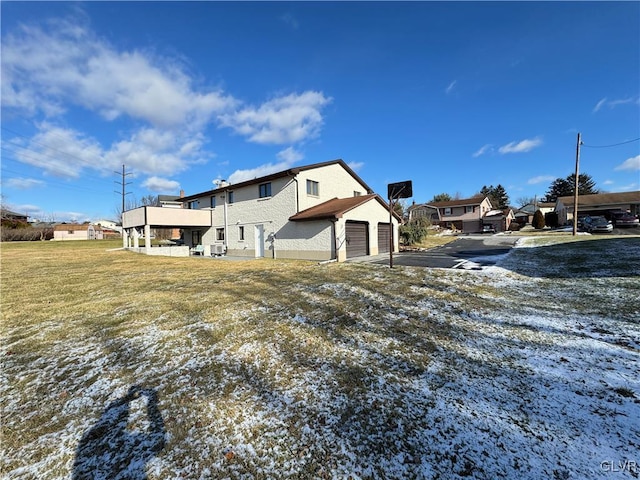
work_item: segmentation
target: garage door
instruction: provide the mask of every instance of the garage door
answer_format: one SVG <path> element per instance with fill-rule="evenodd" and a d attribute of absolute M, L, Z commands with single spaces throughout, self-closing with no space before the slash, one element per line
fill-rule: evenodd
<path fill-rule="evenodd" d="M 360 222 L 348 221 L 346 223 L 346 252 L 347 258 L 349 258 L 368 255 L 368 224 Z"/>
<path fill-rule="evenodd" d="M 390 233 L 391 231 L 389 223 L 378 223 L 378 253 L 388 253 L 390 248 Z"/>

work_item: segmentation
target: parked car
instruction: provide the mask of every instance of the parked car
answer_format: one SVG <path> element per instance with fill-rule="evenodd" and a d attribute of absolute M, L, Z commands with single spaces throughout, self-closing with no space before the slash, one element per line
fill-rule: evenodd
<path fill-rule="evenodd" d="M 495 229 L 494 225 L 490 224 L 484 224 L 482 227 L 482 232 L 480 233 L 496 233 L 496 229 Z"/>
<path fill-rule="evenodd" d="M 612 220 L 615 227 L 636 227 L 640 226 L 640 219 L 636 216 L 634 216 L 626 212 L 614 212 L 612 215 Z"/>
<path fill-rule="evenodd" d="M 603 216 L 594 216 L 589 218 L 589 222 L 584 222 L 585 228 L 588 232 L 593 233 L 608 233 L 613 231 L 613 227 L 612 222 L 608 220 Z"/>

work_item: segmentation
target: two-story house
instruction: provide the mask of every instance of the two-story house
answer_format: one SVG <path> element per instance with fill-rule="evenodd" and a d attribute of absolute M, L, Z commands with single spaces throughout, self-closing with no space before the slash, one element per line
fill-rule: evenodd
<path fill-rule="evenodd" d="M 449 228 L 464 233 L 474 233 L 482 231 L 483 219 L 485 215 L 493 210 L 491 203 L 487 197 L 481 196 L 472 197 L 472 198 L 426 203 L 428 204 L 416 204 L 409 207 L 409 213 L 410 219 L 422 217 L 430 218 L 434 224 L 437 224 L 444 228 Z"/>
<path fill-rule="evenodd" d="M 389 215 L 388 206 L 342 159 L 290 169 L 236 184 L 219 184 L 217 188 L 181 198 L 184 209 L 164 209 L 157 207 L 143 207 L 123 213 L 123 226 L 129 234 L 125 236 L 124 247 L 131 248 L 131 238 L 136 246 L 139 229 L 143 228 L 146 238 L 151 228 L 165 227 L 182 228 L 184 241 L 191 249 L 200 245 L 204 255 L 225 254 L 236 256 L 342 261 L 351 257 L 388 252 L 393 239 L 393 250 L 398 250 L 397 235 L 399 217 Z M 153 254 L 150 244 L 145 237 L 145 253 Z"/>

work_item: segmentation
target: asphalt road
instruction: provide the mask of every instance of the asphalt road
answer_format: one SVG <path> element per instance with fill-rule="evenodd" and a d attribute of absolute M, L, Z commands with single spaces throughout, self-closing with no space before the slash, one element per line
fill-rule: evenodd
<path fill-rule="evenodd" d="M 463 268 L 465 263 L 469 263 L 469 259 L 481 257 L 481 261 L 473 260 L 480 265 L 490 265 L 496 263 L 491 258 L 508 253 L 520 237 L 505 235 L 492 235 L 488 236 L 476 235 L 469 235 L 458 239 L 446 245 L 422 252 L 400 252 L 393 255 L 394 266 L 410 266 L 436 268 Z M 385 265 L 389 265 L 389 254 L 355 258 L 348 260 L 352 262 L 369 263 Z"/>

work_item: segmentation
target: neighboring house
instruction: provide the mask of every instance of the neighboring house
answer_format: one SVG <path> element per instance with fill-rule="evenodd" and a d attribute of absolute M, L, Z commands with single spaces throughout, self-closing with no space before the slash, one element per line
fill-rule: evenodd
<path fill-rule="evenodd" d="M 421 217 L 427 217 L 442 227 L 465 233 L 476 233 L 482 231 L 483 220 L 486 214 L 494 210 L 487 196 L 477 196 L 471 198 L 412 205 L 409 209 L 409 218 L 413 219 Z"/>
<path fill-rule="evenodd" d="M 220 253 L 236 256 L 304 259 L 321 261 L 334 259 L 340 261 L 353 257 L 389 252 L 392 237 L 394 251 L 398 250 L 397 232 L 399 217 L 394 214 L 390 220 L 388 206 L 342 159 L 294 168 L 236 184 L 220 183 L 217 188 L 181 198 L 185 208 L 179 210 L 156 207 L 143 207 L 123 213 L 123 225 L 127 234 L 123 246 L 136 248 L 141 229 L 144 229 L 146 247 L 151 228 L 182 228 L 185 243 L 191 248 L 202 245 L 204 255 Z M 155 248 L 145 247 L 144 252 L 153 255 Z"/>
<path fill-rule="evenodd" d="M 578 218 L 588 215 L 603 215 L 609 218 L 611 213 L 617 211 L 624 211 L 634 215 L 640 215 L 640 191 L 634 191 L 630 192 L 608 193 L 585 195 L 578 195 Z M 574 200 L 574 196 L 558 197 L 555 206 L 555 211 L 558 215 L 558 219 L 559 225 L 568 225 L 573 222 Z"/>
<path fill-rule="evenodd" d="M 515 216 L 515 221 L 521 225 L 530 224 L 532 223 L 533 217 L 536 211 L 540 210 L 544 216 L 545 215 L 554 211 L 555 209 L 555 203 L 551 202 L 537 202 L 533 203 L 530 203 L 523 206 L 516 210 L 514 214 Z"/>
<path fill-rule="evenodd" d="M 492 225 L 496 232 L 507 231 L 509 230 L 512 221 L 514 221 L 515 217 L 514 213 L 512 208 L 508 207 L 503 210 L 491 210 L 488 212 L 486 212 L 483 218 L 483 225 Z"/>
<path fill-rule="evenodd" d="M 87 223 L 85 224 L 66 224 L 59 224 L 54 227 L 54 235 L 53 240 L 103 240 L 103 230 L 101 226 Z"/>
<path fill-rule="evenodd" d="M 1 217 L 3 221 L 9 221 L 27 223 L 28 219 L 28 215 L 9 211 L 11 210 L 1 209 Z"/>

